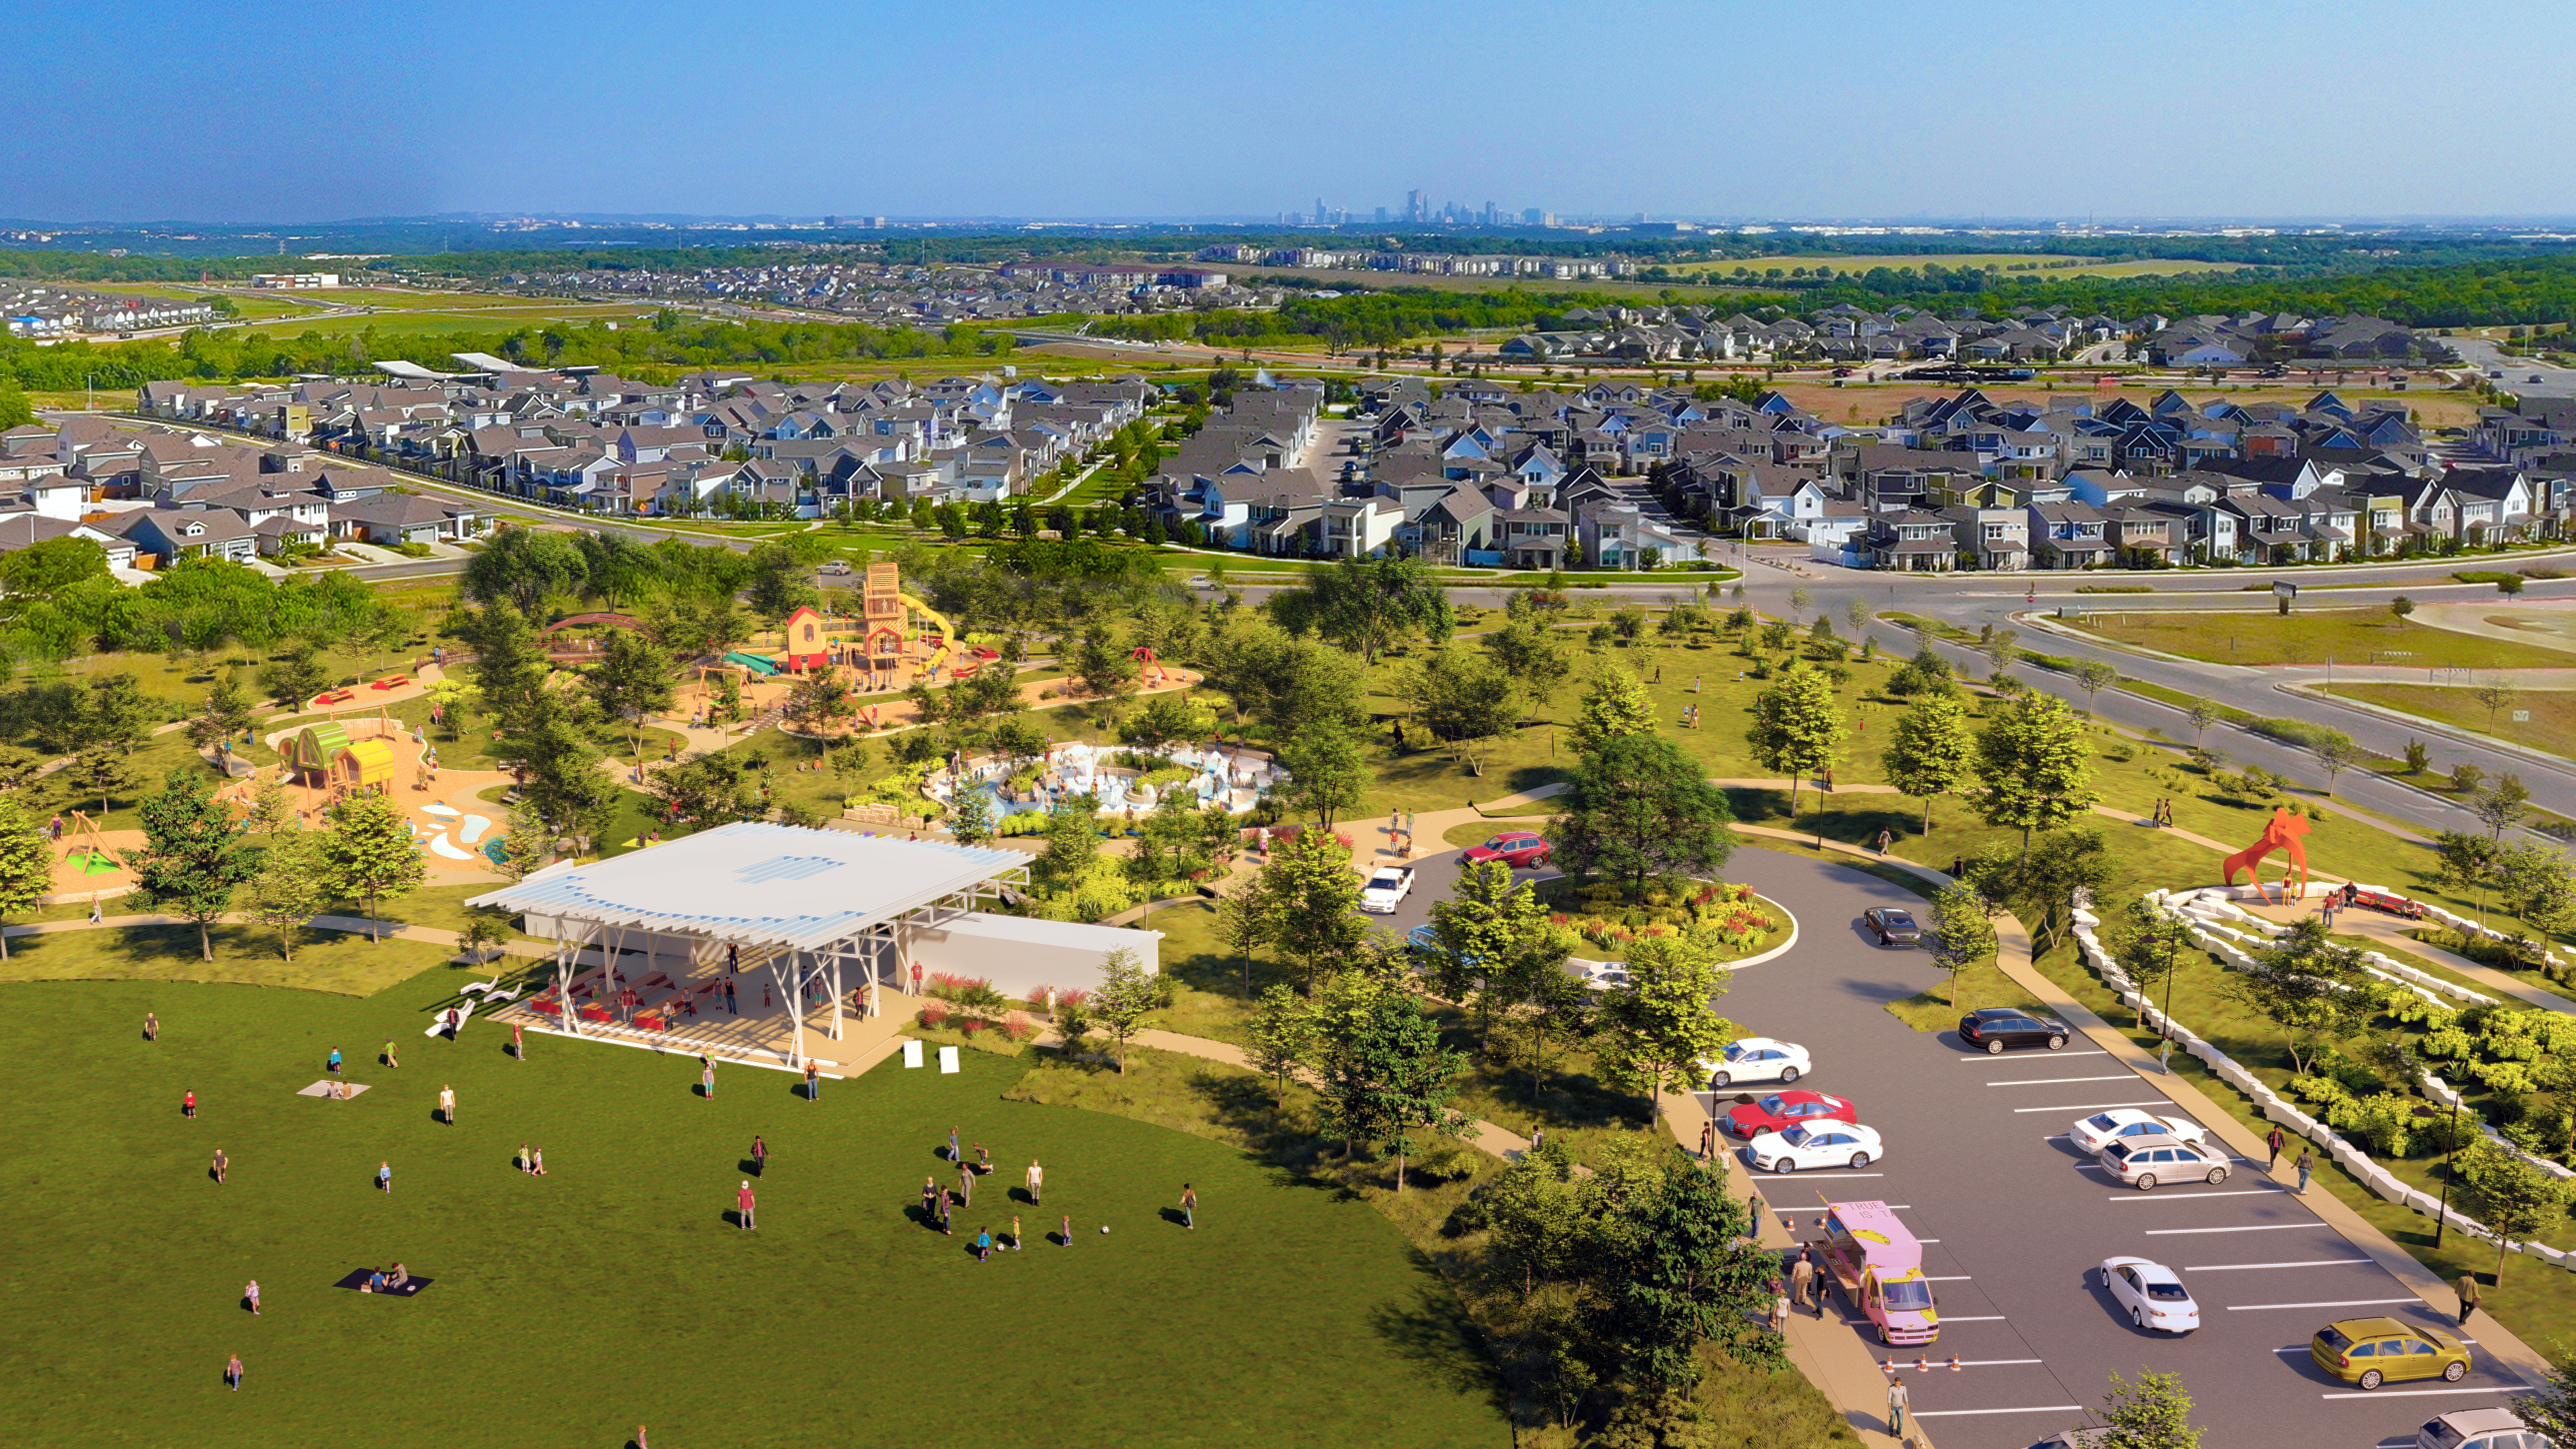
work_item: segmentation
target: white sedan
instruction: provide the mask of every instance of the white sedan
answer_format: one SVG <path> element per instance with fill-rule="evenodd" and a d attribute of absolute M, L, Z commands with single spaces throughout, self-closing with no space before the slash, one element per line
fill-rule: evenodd
<path fill-rule="evenodd" d="M 2205 1129 L 2187 1119 L 2178 1117 L 2161 1117 L 2133 1108 L 2120 1108 L 2099 1112 L 2078 1121 L 2069 1131 L 2069 1138 L 2087 1155 L 2096 1155 L 2111 1142 L 2119 1139 L 2162 1134 L 2195 1147 L 2205 1143 Z"/>
<path fill-rule="evenodd" d="M 2200 1315 L 2196 1304 L 2174 1270 L 2141 1257 L 2120 1256 L 2107 1259 L 2101 1265 L 2102 1282 L 2117 1305 L 2126 1309 L 2136 1327 L 2184 1335 L 2200 1327 Z"/>
<path fill-rule="evenodd" d="M 1862 1168 L 1883 1156 L 1881 1137 L 1873 1128 L 1827 1119 L 1811 1127 L 1793 1127 L 1757 1135 L 1747 1145 L 1746 1152 L 1756 1170 L 1785 1174 L 1803 1168 Z"/>
<path fill-rule="evenodd" d="M 1411 868 L 1383 867 L 1376 871 L 1363 887 L 1358 904 L 1363 912 L 1381 914 L 1393 913 L 1398 903 L 1408 895 L 1414 880 L 1414 872 Z"/>
<path fill-rule="evenodd" d="M 1709 1090 L 1723 1090 L 1738 1082 L 1774 1080 L 1791 1085 L 1813 1070 L 1810 1054 L 1803 1046 L 1767 1038 L 1748 1037 L 1727 1045 L 1720 1061 L 1698 1060 L 1697 1065 L 1706 1073 Z"/>

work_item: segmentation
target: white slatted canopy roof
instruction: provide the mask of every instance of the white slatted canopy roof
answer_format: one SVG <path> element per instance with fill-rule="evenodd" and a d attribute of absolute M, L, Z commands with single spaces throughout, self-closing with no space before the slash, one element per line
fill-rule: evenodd
<path fill-rule="evenodd" d="M 955 896 L 1028 863 L 1020 852 L 753 822 L 738 822 L 593 864 L 549 872 L 475 898 L 467 904 L 615 927 L 814 950 L 854 937 L 874 926 Z"/>

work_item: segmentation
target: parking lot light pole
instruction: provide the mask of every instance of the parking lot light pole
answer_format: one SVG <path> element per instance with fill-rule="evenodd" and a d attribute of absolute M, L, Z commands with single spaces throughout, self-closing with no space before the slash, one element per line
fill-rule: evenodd
<path fill-rule="evenodd" d="M 2435 1249 L 2439 1251 L 2447 1225 L 2447 1208 L 2448 1196 L 2456 1170 L 2456 1145 L 2458 1117 L 2461 1097 L 2455 1092 L 2449 1115 L 2450 1121 L 2446 1150 L 2444 1179 L 2436 1230 Z M 2417 1118 L 2430 1118 L 2440 1115 L 2433 1107 L 2419 1104 L 2412 1112 Z"/>

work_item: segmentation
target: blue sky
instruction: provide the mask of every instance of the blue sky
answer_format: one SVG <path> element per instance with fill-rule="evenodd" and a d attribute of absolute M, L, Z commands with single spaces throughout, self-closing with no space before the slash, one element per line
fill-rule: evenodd
<path fill-rule="evenodd" d="M 1982 3 L 1772 0 L 1768 3 L 1175 3 L 1109 0 L 1074 5 L 829 3 L 409 4 L 21 0 L 0 69 L 0 216 L 64 220 L 298 221 L 447 212 L 1264 217 L 1322 199 L 1365 216 L 1420 186 L 1436 201 L 1657 216 L 2560 216 L 2576 213 L 2576 150 L 2561 143 L 2576 36 L 2562 3 Z"/>

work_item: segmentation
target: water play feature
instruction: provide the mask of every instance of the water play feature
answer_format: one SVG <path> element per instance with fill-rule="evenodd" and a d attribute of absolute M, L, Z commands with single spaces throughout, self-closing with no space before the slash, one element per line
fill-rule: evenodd
<path fill-rule="evenodd" d="M 961 789 L 986 795 L 999 815 L 1047 811 L 1073 796 L 1089 795 L 1095 798 L 1097 813 L 1108 818 L 1150 813 L 1168 796 L 1176 794 L 1193 809 L 1217 805 L 1234 812 L 1250 811 L 1260 798 L 1285 781 L 1288 773 L 1265 753 L 1222 745 L 1173 744 L 1151 751 L 1106 749 L 1076 742 L 1051 747 L 1029 784 L 1015 789 L 1005 775 L 1005 763 L 999 756 L 974 756 L 934 773 L 925 784 L 925 794 L 946 806 L 954 803 Z M 1189 776 L 1157 788 L 1143 778 L 1149 772 L 1110 761 L 1119 756 L 1155 760 L 1190 771 Z"/>

